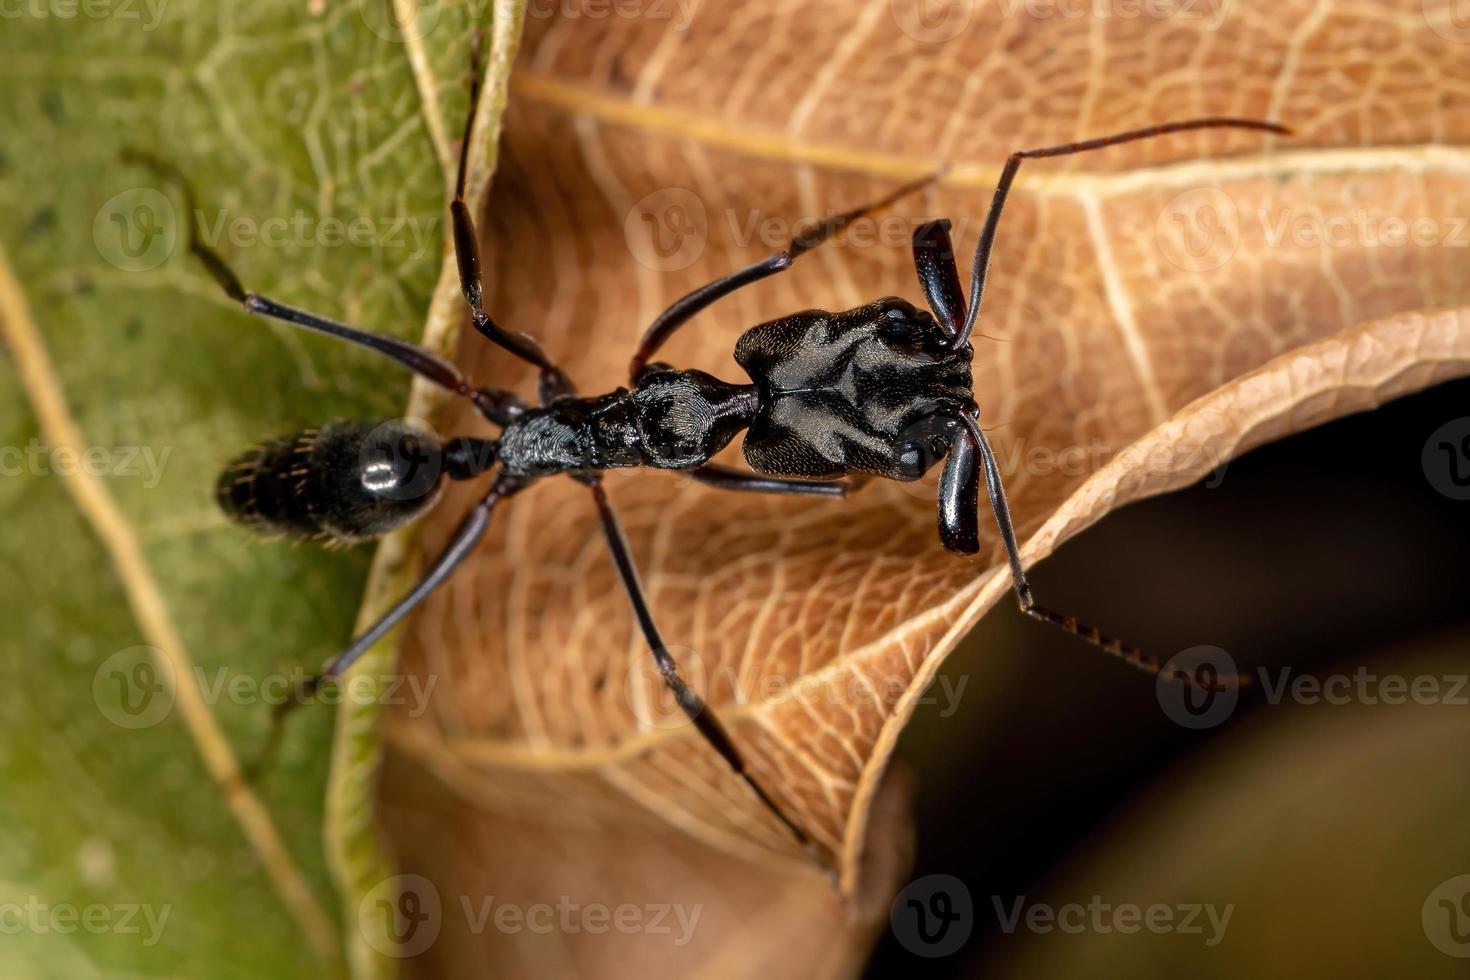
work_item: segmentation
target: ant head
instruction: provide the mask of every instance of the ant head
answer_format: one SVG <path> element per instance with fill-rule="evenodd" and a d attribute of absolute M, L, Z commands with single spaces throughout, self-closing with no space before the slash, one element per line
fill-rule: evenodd
<path fill-rule="evenodd" d="M 902 481 L 917 480 L 946 453 L 952 439 L 953 413 L 974 410 L 969 345 L 950 349 L 951 338 L 932 315 L 900 298 L 890 297 L 843 312 L 806 311 L 749 329 L 736 345 L 735 358 L 751 375 L 762 396 L 745 441 L 745 457 L 757 471 L 818 478 L 860 472 Z"/>
<path fill-rule="evenodd" d="M 963 364 L 967 373 L 972 354 L 968 344 L 957 349 L 950 346 L 954 340 L 929 311 L 917 308 L 906 300 L 896 297 L 886 297 L 864 308 L 877 317 L 877 335 L 894 357 L 937 366 Z"/>
<path fill-rule="evenodd" d="M 956 440 L 964 437 L 964 428 L 958 417 L 966 408 L 956 402 L 940 406 L 907 426 L 893 444 L 892 469 L 884 476 L 901 481 L 916 481 L 925 476 L 930 469 L 949 455 Z"/>

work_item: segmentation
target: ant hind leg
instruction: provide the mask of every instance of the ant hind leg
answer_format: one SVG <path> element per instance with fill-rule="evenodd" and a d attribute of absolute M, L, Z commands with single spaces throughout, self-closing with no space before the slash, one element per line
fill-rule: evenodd
<path fill-rule="evenodd" d="M 495 508 L 500 502 L 524 488 L 524 481 L 502 475 L 496 478 L 488 492 L 460 522 L 448 542 L 418 583 L 373 624 L 352 642 L 349 648 L 328 661 L 320 674 L 308 678 L 301 697 L 294 697 L 276 706 L 273 712 L 265 746 L 257 760 L 250 768 L 252 778 L 269 767 L 278 749 L 286 720 L 295 709 L 308 703 L 325 683 L 339 678 L 365 653 L 448 579 L 482 539 Z"/>

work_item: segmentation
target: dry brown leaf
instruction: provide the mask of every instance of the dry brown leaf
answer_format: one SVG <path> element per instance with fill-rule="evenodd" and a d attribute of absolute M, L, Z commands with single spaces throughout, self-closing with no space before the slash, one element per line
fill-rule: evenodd
<path fill-rule="evenodd" d="M 1000 232 L 974 367 L 983 424 L 993 427 L 1028 563 L 1124 502 L 1186 484 L 1243 449 L 1470 370 L 1468 231 L 1447 216 L 1470 214 L 1470 57 L 1434 29 L 1420 0 L 1362 7 L 1256 0 L 1225 5 L 1218 16 L 1048 18 L 1056 4 L 958 4 L 918 21 L 918 3 L 748 3 L 644 6 L 645 16 L 530 16 L 485 226 L 490 307 L 500 321 L 535 335 L 589 393 L 617 386 L 642 327 L 674 297 L 780 247 L 783 228 L 867 201 L 946 160 L 955 166 L 942 186 L 877 224 L 878 236 L 827 248 L 715 307 L 667 348 L 666 359 L 740 381 L 729 351 L 745 326 L 801 308 L 843 308 L 885 294 L 920 297 L 905 242 L 916 221 L 947 214 L 968 253 L 1005 152 L 1195 115 L 1278 117 L 1298 129 L 1292 142 L 1239 133 L 1186 135 L 1024 168 Z M 901 799 L 878 828 L 872 806 L 894 740 L 946 652 L 1008 588 L 993 539 L 978 560 L 960 560 L 938 546 L 931 489 L 878 484 L 841 503 L 719 494 L 671 474 L 623 472 L 608 479 L 665 636 L 754 763 L 821 845 L 848 908 L 711 750 L 661 708 L 585 489 L 551 480 L 511 502 L 470 564 L 429 602 L 406 633 L 404 670 L 439 678 L 429 714 L 394 717 L 380 800 L 404 865 L 460 895 L 580 896 L 580 901 L 709 901 L 718 913 L 677 959 L 660 938 L 628 943 L 617 956 L 659 956 L 660 970 L 837 975 L 850 972 L 903 869 Z M 559 964 L 589 976 L 614 969 L 586 937 L 496 933 L 439 942 L 435 964 L 493 961 L 505 974 L 543 974 Z M 481 383 L 526 386 L 528 372 L 472 335 L 460 360 Z M 436 553 L 476 489 L 457 487 L 421 535 L 424 554 Z M 694 219 L 684 250 L 660 258 L 649 227 L 672 230 Z M 1393 245 L 1388 219 L 1429 221 L 1416 241 Z M 448 431 L 485 429 L 457 406 L 443 422 Z"/>

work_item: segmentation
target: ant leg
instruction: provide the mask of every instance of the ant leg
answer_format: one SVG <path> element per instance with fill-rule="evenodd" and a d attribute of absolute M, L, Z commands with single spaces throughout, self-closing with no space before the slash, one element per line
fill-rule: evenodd
<path fill-rule="evenodd" d="M 857 490 L 867 481 L 866 475 L 841 480 L 817 481 L 769 477 L 716 464 L 706 464 L 688 471 L 689 476 L 701 483 L 721 489 L 737 491 L 798 495 L 813 495 L 842 497 Z"/>
<path fill-rule="evenodd" d="M 523 489 L 525 485 L 520 479 L 501 475 L 495 479 L 489 491 L 460 522 L 447 544 L 417 585 L 363 633 L 344 651 L 326 663 L 321 673 L 308 679 L 304 692 L 305 698 L 287 700 L 276 706 L 266 747 L 251 771 L 259 771 L 267 767 L 280 741 L 284 720 L 296 708 L 302 705 L 326 682 L 341 676 L 368 650 L 451 576 L 460 563 L 472 552 L 483 536 L 495 507 L 503 500 Z"/>
<path fill-rule="evenodd" d="M 188 248 L 227 295 L 241 304 L 247 312 L 327 335 L 373 350 L 447 390 L 471 400 L 487 419 L 503 426 L 525 408 L 513 393 L 473 386 L 452 363 L 426 349 L 391 336 L 363 330 L 284 304 L 245 289 L 224 259 L 202 241 L 192 184 L 176 167 L 141 151 L 127 149 L 121 154 L 124 161 L 142 166 L 178 186 L 183 194 L 188 215 Z"/>
<path fill-rule="evenodd" d="M 655 319 L 645 332 L 630 363 L 630 377 L 635 379 L 654 355 L 673 334 L 699 312 L 738 289 L 790 268 L 796 258 L 838 235 L 852 222 L 884 208 L 937 182 L 946 170 L 942 168 L 926 176 L 903 185 L 881 199 L 821 222 L 809 233 L 796 235 L 786 249 L 699 288 L 679 299 Z"/>
<path fill-rule="evenodd" d="M 964 442 L 971 442 L 983 465 L 988 496 L 1007 558 L 1019 607 L 1029 617 L 1050 624 L 1131 665 L 1143 672 L 1212 690 L 1224 690 L 1249 686 L 1250 678 L 1244 674 L 1227 679 L 1210 679 L 1161 664 L 1158 659 L 1103 633 L 1095 627 L 1080 622 L 1074 616 L 1039 606 L 1035 603 L 1021 560 L 999 467 L 992 450 L 977 422 L 969 415 L 961 413 L 956 416 L 968 431 L 969 439 L 956 439 L 956 449 Z M 967 494 L 973 501 L 978 493 L 972 490 Z M 969 455 L 969 468 L 973 472 L 973 455 Z M 962 462 L 956 469 L 963 470 L 966 465 Z M 950 478 L 947 467 L 945 477 Z"/>
<path fill-rule="evenodd" d="M 670 654 L 653 619 L 623 532 L 599 479 L 594 477 L 585 481 L 593 494 L 609 548 L 638 623 L 662 677 L 683 711 L 704 738 L 787 829 L 798 843 L 811 851 L 812 843 L 807 835 L 783 810 L 749 772 L 743 757 L 724 727 L 702 698 L 679 676 L 677 664 Z"/>
<path fill-rule="evenodd" d="M 967 343 L 974 329 L 981 306 L 992 249 L 1002 210 L 1012 183 L 1022 161 L 1081 153 L 1129 142 L 1185 131 L 1213 128 L 1234 128 L 1256 130 L 1285 135 L 1293 134 L 1288 127 L 1268 121 L 1229 117 L 1209 117 L 1169 123 L 1089 140 L 1040 148 L 1016 151 L 1009 156 L 998 181 L 978 244 L 972 268 L 969 304 L 963 324 L 949 346 L 956 349 Z"/>
<path fill-rule="evenodd" d="M 574 394 L 575 389 L 569 379 L 549 358 L 534 339 L 522 333 L 508 331 L 496 324 L 483 308 L 483 283 L 477 233 L 465 199 L 469 148 L 481 89 L 479 66 L 479 40 L 476 34 L 470 44 L 471 91 L 458 164 L 454 201 L 450 205 L 456 259 L 462 292 L 469 307 L 473 325 L 487 339 L 540 370 L 540 393 L 543 404 L 560 395 Z"/>

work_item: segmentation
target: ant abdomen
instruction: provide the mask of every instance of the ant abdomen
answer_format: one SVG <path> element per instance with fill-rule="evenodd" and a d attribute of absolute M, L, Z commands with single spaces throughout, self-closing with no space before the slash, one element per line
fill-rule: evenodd
<path fill-rule="evenodd" d="M 259 533 L 350 543 L 381 535 L 412 520 L 435 504 L 444 484 L 446 460 L 444 447 L 433 430 L 396 420 L 386 422 L 338 421 L 262 444 L 245 453 L 224 470 L 217 485 L 217 498 L 227 517 Z M 459 451 L 466 440 L 454 440 Z"/>

